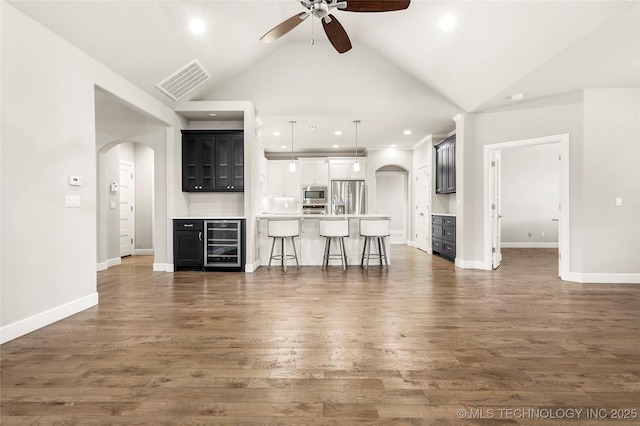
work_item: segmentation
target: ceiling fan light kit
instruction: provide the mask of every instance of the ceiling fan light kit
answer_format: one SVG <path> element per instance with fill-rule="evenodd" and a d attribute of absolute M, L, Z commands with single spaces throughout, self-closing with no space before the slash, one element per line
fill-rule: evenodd
<path fill-rule="evenodd" d="M 411 0 L 349 0 L 345 1 L 331 0 L 298 0 L 307 10 L 291 17 L 270 30 L 259 39 L 268 43 L 278 39 L 296 27 L 311 15 L 321 20 L 323 27 L 328 38 L 333 47 L 340 53 L 344 53 L 350 50 L 352 46 L 347 32 L 337 19 L 330 13 L 332 9 L 336 9 L 351 12 L 387 12 L 401 10 L 408 8 Z"/>

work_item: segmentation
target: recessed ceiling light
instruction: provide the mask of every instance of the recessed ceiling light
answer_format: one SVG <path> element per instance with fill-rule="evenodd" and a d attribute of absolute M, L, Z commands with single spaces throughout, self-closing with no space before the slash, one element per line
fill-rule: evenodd
<path fill-rule="evenodd" d="M 203 34 L 205 29 L 205 25 L 203 21 L 201 19 L 195 18 L 190 21 L 189 27 L 192 33 L 198 35 Z"/>
<path fill-rule="evenodd" d="M 216 117 L 218 114 L 214 112 L 209 112 L 207 115 L 211 117 Z"/>
<path fill-rule="evenodd" d="M 281 149 L 285 149 L 288 147 L 285 145 L 281 145 L 280 147 Z"/>
<path fill-rule="evenodd" d="M 336 130 L 334 133 L 334 135 L 339 136 L 343 134 L 343 132 L 339 130 Z"/>
<path fill-rule="evenodd" d="M 510 97 L 511 99 L 512 100 L 520 100 L 524 98 L 524 94 L 522 93 L 516 93 L 518 94 L 514 94 Z"/>
<path fill-rule="evenodd" d="M 390 147 L 392 148 L 394 148 L 398 145 L 394 144 L 391 144 Z"/>
<path fill-rule="evenodd" d="M 405 135 L 411 135 L 412 133 L 412 131 L 408 129 L 406 130 L 404 130 L 403 133 Z"/>
<path fill-rule="evenodd" d="M 274 131 L 273 134 L 273 136 L 280 136 L 281 134 L 280 132 L 276 131 Z"/>
<path fill-rule="evenodd" d="M 338 148 L 340 146 L 336 144 L 335 144 L 331 146 L 334 148 Z"/>
<path fill-rule="evenodd" d="M 455 28 L 456 24 L 456 19 L 453 15 L 449 14 L 448 14 L 441 16 L 439 23 L 441 30 L 446 31 L 451 31 Z"/>

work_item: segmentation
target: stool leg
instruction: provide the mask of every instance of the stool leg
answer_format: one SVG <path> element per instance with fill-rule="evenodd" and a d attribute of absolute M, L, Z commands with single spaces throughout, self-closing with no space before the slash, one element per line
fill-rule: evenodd
<path fill-rule="evenodd" d="M 323 271 L 327 265 L 328 267 L 328 259 L 329 249 L 330 239 L 329 237 L 325 237 L 325 244 L 323 256 L 322 265 L 322 269 Z"/>
<path fill-rule="evenodd" d="M 347 257 L 345 244 L 344 241 L 344 237 L 340 237 L 341 248 L 341 252 L 343 260 L 343 269 L 346 271 L 348 265 L 347 261 Z"/>
<path fill-rule="evenodd" d="M 380 266 L 383 266 L 383 254 L 381 241 L 382 239 L 381 237 L 377 237 L 378 249 L 378 253 L 380 264 Z"/>
<path fill-rule="evenodd" d="M 286 249 L 285 239 L 283 236 L 281 239 L 281 265 L 283 266 L 284 270 L 285 273 L 287 269 L 286 264 L 286 255 L 285 257 Z"/>
<path fill-rule="evenodd" d="M 388 261 L 386 247 L 385 241 L 385 237 L 382 237 L 382 247 L 384 255 L 384 260 L 386 268 L 388 269 Z"/>
<path fill-rule="evenodd" d="M 269 264 L 268 262 L 268 267 L 270 267 L 273 259 L 273 253 L 276 241 L 276 238 L 272 236 L 273 240 L 270 255 Z"/>
<path fill-rule="evenodd" d="M 296 263 L 296 267 L 299 267 L 299 263 L 297 255 L 297 253 L 295 245 L 294 237 L 291 237 L 292 244 L 293 248 L 294 256 Z"/>
<path fill-rule="evenodd" d="M 367 237 L 368 242 L 368 246 L 367 255 L 366 265 L 365 269 L 368 270 L 370 256 L 371 242 L 370 237 Z"/>
<path fill-rule="evenodd" d="M 366 250 L 367 246 L 368 237 L 365 237 L 363 249 L 361 260 L 361 266 L 363 266 L 364 265 L 365 255 Z"/>

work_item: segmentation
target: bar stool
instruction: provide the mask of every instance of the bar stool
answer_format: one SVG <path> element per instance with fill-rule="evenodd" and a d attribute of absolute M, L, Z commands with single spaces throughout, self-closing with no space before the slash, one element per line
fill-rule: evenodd
<path fill-rule="evenodd" d="M 385 241 L 385 237 L 390 235 L 390 219 L 360 219 L 360 235 L 365 238 L 361 262 L 361 266 L 363 266 L 366 258 L 366 264 L 365 269 L 368 269 L 369 263 L 369 259 L 379 259 L 382 267 L 384 260 L 384 264 L 388 269 L 388 264 Z M 374 238 L 377 240 L 378 249 L 378 253 L 371 254 L 371 243 Z"/>
<path fill-rule="evenodd" d="M 297 268 L 299 265 L 294 238 L 299 236 L 299 220 L 294 219 L 292 220 L 268 220 L 268 236 L 273 238 L 272 248 L 271 249 L 270 258 L 268 266 L 270 267 L 272 260 L 279 260 L 285 271 L 287 270 L 286 260 L 291 259 L 295 259 Z M 285 253 L 285 240 L 290 237 L 293 248 L 293 255 Z M 275 244 L 278 239 L 280 240 L 281 244 L 280 254 L 273 255 Z"/>
<path fill-rule="evenodd" d="M 349 237 L 349 223 L 348 219 L 319 219 L 319 235 L 325 238 L 325 247 L 322 267 L 323 271 L 327 265 L 328 266 L 330 259 L 339 257 L 341 260 L 343 268 L 346 272 L 347 262 L 347 256 L 344 241 L 344 237 Z M 341 253 L 336 253 L 332 254 L 330 248 L 332 239 L 337 239 Z"/>

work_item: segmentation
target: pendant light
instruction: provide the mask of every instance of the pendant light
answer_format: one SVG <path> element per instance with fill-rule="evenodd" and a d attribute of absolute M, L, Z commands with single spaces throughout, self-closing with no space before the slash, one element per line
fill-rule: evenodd
<path fill-rule="evenodd" d="M 296 121 L 288 121 L 291 125 L 291 161 L 289 167 L 289 171 L 291 172 L 295 172 L 296 170 L 296 165 L 294 161 L 293 152 L 293 128 Z"/>
<path fill-rule="evenodd" d="M 354 120 L 355 126 L 356 127 L 355 134 L 356 149 L 355 152 L 355 161 L 353 164 L 353 171 L 357 172 L 360 171 L 360 166 L 358 162 L 358 123 L 360 123 L 360 120 Z"/>

